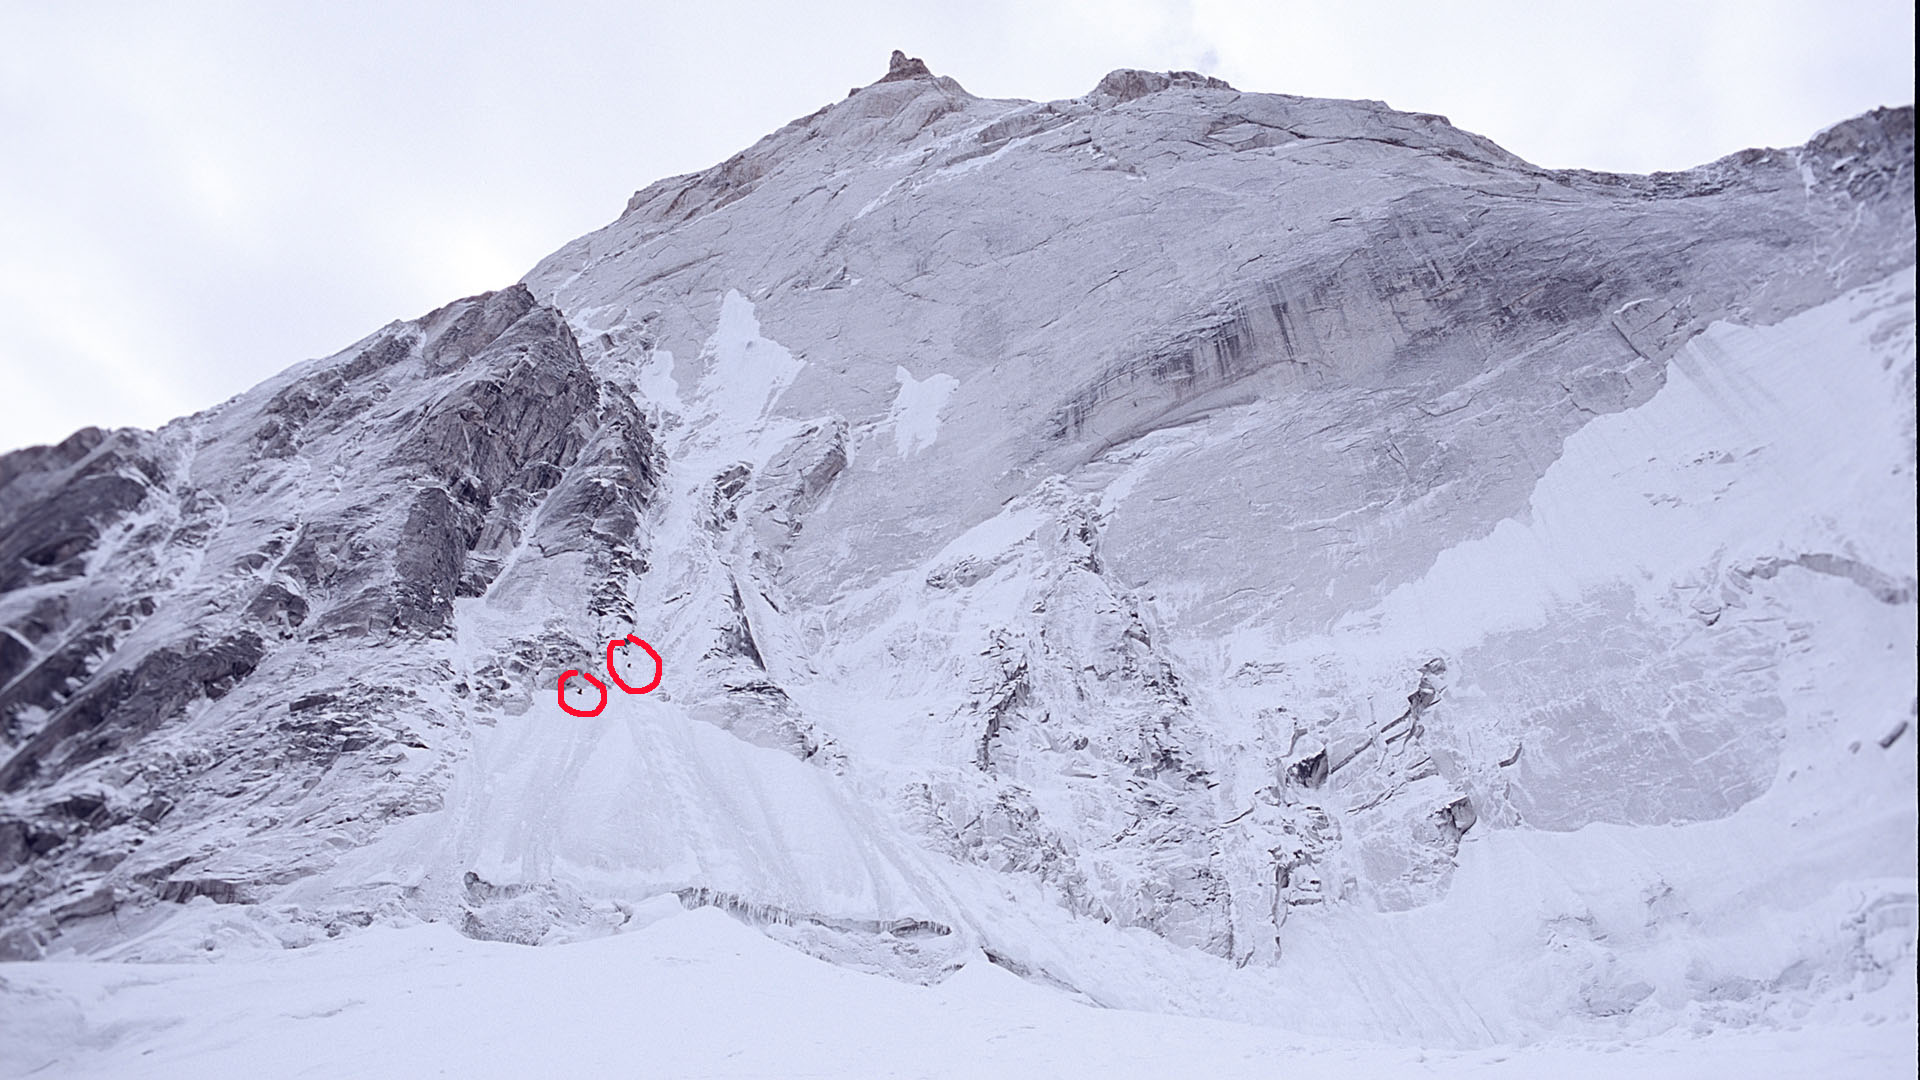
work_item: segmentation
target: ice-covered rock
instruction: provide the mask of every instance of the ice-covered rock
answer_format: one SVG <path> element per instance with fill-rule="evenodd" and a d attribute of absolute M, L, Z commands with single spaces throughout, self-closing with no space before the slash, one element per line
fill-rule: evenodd
<path fill-rule="evenodd" d="M 1539 169 L 1440 118 L 1359 102 L 1247 93 L 1194 73 L 1113 72 L 1084 98 L 1042 103 L 981 99 L 897 51 L 886 75 L 714 167 L 641 189 L 614 223 L 561 248 L 511 288 L 453 303 L 156 432 L 90 430 L 0 460 L 0 950 L 159 958 L 319 940 L 378 922 L 442 921 L 478 938 L 542 944 L 614 932 L 655 896 L 722 908 L 801 948 L 854 967 L 933 982 L 974 955 L 1105 1004 L 1250 1017 L 1440 1042 L 1520 1038 L 1579 1024 L 1636 1030 L 1781 1017 L 1912 971 L 1915 912 L 1913 111 L 1870 112 L 1790 150 L 1751 150 L 1687 172 L 1643 177 Z M 556 683 L 631 631 L 663 656 L 661 689 L 581 719 L 561 711 Z"/>

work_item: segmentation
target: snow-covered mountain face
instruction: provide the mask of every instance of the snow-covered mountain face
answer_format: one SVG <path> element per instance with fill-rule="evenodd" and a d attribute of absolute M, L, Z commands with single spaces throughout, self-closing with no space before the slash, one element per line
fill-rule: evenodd
<path fill-rule="evenodd" d="M 1097 1002 L 1464 1043 L 1589 1024 L 1640 1029 L 1796 1015 L 1912 977 L 1916 899 L 1913 111 L 1859 116 L 1792 150 L 1748 151 L 1686 173 L 1640 177 L 1540 170 L 1443 120 L 1374 104 L 1243 93 L 1192 73 L 1113 72 L 1083 99 L 988 101 L 905 60 L 890 73 L 710 170 L 643 189 L 616 223 L 562 248 L 509 289 L 452 303 L 155 432 L 95 430 L 0 458 L 0 942 L 14 959 L 67 951 L 146 960 L 315 943 L 376 923 L 446 921 L 473 937 L 537 945 L 615 933 L 654 897 L 719 906 L 831 961 L 930 983 L 974 953 Z M 661 689 L 577 718 L 555 698 L 563 670 L 603 674 L 608 641 L 632 632 L 663 655 Z"/>

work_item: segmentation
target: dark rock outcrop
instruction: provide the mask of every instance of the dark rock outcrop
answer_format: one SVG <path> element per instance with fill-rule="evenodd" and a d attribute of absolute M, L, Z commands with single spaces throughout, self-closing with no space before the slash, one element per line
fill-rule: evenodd
<path fill-rule="evenodd" d="M 435 751 L 425 733 L 443 722 L 420 689 L 446 680 L 446 663 L 430 644 L 449 636 L 457 599 L 484 596 L 521 550 L 575 557 L 601 584 L 574 609 L 573 653 L 606 622 L 625 624 L 625 580 L 645 567 L 644 519 L 658 479 L 651 429 L 629 393 L 602 385 L 560 314 L 519 286 L 455 302 L 160 433 L 82 431 L 60 444 L 0 456 L 0 791 L 16 795 L 15 816 L 0 824 L 0 861 L 21 872 L 0 897 L 5 916 L 41 929 L 8 939 L 28 951 L 59 925 L 123 905 L 206 897 L 233 903 L 262 881 L 302 873 L 300 829 L 321 829 L 338 811 L 268 814 L 259 862 L 218 868 L 220 850 L 192 840 L 275 790 L 280 804 L 331 805 L 327 784 L 371 783 L 349 814 L 372 824 L 433 805 L 433 789 L 386 771 L 398 755 Z M 104 782 L 126 793 L 75 817 L 73 792 Z M 72 882 L 96 877 L 107 887 L 74 900 Z"/>
<path fill-rule="evenodd" d="M 908 57 L 900 50 L 895 49 L 891 54 L 888 73 L 878 81 L 882 83 L 899 81 L 916 78 L 932 77 L 932 73 L 923 60 L 917 57 Z"/>
<path fill-rule="evenodd" d="M 1169 89 L 1193 89 L 1233 91 L 1233 87 L 1223 80 L 1191 71 L 1156 72 L 1133 69 L 1118 69 L 1105 75 L 1090 94 L 1094 97 L 1108 99 L 1117 105 Z"/>

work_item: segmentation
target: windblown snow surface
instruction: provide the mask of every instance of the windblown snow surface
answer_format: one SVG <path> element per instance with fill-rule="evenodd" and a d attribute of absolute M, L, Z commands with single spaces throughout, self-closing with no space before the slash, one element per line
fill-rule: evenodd
<path fill-rule="evenodd" d="M 443 926 L 371 931 L 330 948 L 282 952 L 235 964 L 49 965 L 12 984 L 5 1023 L 9 1056 L 24 1074 L 46 1077 L 361 1076 L 764 1078 L 1208 1078 L 1277 1077 L 1336 1080 L 1406 1076 L 1584 1080 L 1721 1076 L 1788 1079 L 1897 1076 L 1913 1062 L 1912 1028 L 1869 1007 L 1807 1018 L 1797 1029 L 1667 1034 L 1637 1041 L 1563 1041 L 1487 1050 L 1430 1050 L 1338 1040 L 1290 1029 L 1103 1008 L 1020 979 L 979 956 L 935 986 L 916 986 L 839 968 L 780 946 L 710 907 L 686 912 L 669 896 L 638 908 L 628 930 L 615 938 L 534 950 L 465 938 Z"/>
<path fill-rule="evenodd" d="M 1364 104 L 1242 94 L 1198 75 L 1118 72 L 1072 103 L 989 102 L 897 62 L 898 71 L 713 170 L 646 189 L 618 222 L 559 251 L 513 289 L 457 302 L 170 427 L 30 452 L 19 476 L 114 473 L 125 522 L 42 529 L 0 588 L 1 719 L 0 962 L 0 1074 L 12 1076 L 1905 1077 L 1915 1072 L 1916 796 L 1915 294 L 1909 114 L 1861 118 L 1796 151 L 1757 151 L 1673 179 L 1544 173 L 1437 119 Z M 555 700 L 561 670 L 599 671 L 607 641 L 632 631 L 665 657 L 661 689 L 576 717 Z M 1860 165 L 1905 132 L 1905 164 Z M 612 661 L 631 683 L 653 673 L 629 651 Z"/>

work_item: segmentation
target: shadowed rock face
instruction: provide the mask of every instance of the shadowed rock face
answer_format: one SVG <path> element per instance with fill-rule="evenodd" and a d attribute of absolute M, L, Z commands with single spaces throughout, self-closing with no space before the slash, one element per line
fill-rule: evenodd
<path fill-rule="evenodd" d="M 104 531 L 141 505 L 160 476 L 157 464 L 139 453 L 147 439 L 140 432 L 110 433 L 87 427 L 56 446 L 25 449 L 0 457 L 0 495 L 4 495 L 4 517 L 0 517 L 0 589 L 11 590 L 32 584 L 62 580 L 85 572 L 84 556 L 97 545 Z"/>
<path fill-rule="evenodd" d="M 0 637 L 0 716 L 6 735 L 0 790 L 19 794 L 7 809 L 13 830 L 39 838 L 12 861 L 27 864 L 0 901 L 8 915 L 44 908 L 80 865 L 118 861 L 121 898 L 237 895 L 238 884 L 190 888 L 170 875 L 193 840 L 237 808 L 219 758 L 247 760 L 243 790 L 282 792 L 287 807 L 324 778 L 349 790 L 398 746 L 425 750 L 424 729 L 457 739 L 445 714 L 419 704 L 421 686 L 446 683 L 442 658 L 459 597 L 483 598 L 520 550 L 576 554 L 580 572 L 620 578 L 644 565 L 641 519 L 657 478 L 650 431 L 629 396 L 604 391 L 559 315 L 517 287 L 453 303 L 414 322 L 394 324 L 340 355 L 310 364 L 213 410 L 151 434 L 86 430 L 55 447 L 24 450 L 0 459 L 7 495 L 0 521 L 5 632 Z M 83 820 L 42 810 L 74 773 L 124 776 Z M 431 790 L 400 792 L 362 812 L 375 822 L 431 803 Z M 264 856 L 280 875 L 302 864 L 300 840 L 282 835 Z M 336 689 L 295 712 L 282 690 L 292 678 Z M 17 948 L 53 928 L 43 919 L 12 920 Z M 585 650 L 598 628 L 584 611 L 574 632 Z"/>
<path fill-rule="evenodd" d="M 154 919 L 195 897 L 241 906 L 287 943 L 415 916 L 522 943 L 608 930 L 649 895 L 721 903 L 832 959 L 921 979 L 975 945 L 1035 978 L 1154 1008 L 1212 996 L 1131 997 L 1087 940 L 1120 926 L 1254 970 L 1301 949 L 1366 981 L 1400 969 L 1368 929 L 1381 910 L 1449 921 L 1448 940 L 1561 934 L 1560 893 L 1515 899 L 1520 924 L 1448 906 L 1463 842 L 1743 821 L 1845 707 L 1824 657 L 1912 612 L 1911 497 L 1883 485 L 1912 471 L 1911 395 L 1912 109 L 1876 110 L 1788 150 L 1751 150 L 1683 173 L 1638 177 L 1539 169 L 1439 117 L 1365 103 L 1246 93 L 1194 72 L 1115 71 L 1083 98 L 1042 103 L 980 99 L 897 51 L 885 76 L 711 168 L 637 191 L 617 222 L 561 248 L 510 289 L 458 301 L 154 433 L 92 431 L 0 459 L 0 943 L 31 956 L 57 935 L 83 949 L 118 941 L 103 914 Z M 552 700 L 560 671 L 592 669 L 630 631 L 664 653 L 662 691 L 576 724 Z M 1612 1003 L 1653 923 L 1538 960 Z M 1433 963 L 1424 1005 L 1388 1009 L 1443 1031 L 1493 1025 Z M 1860 427 L 1817 453 L 1783 394 Z M 1832 341 L 1817 393 L 1777 356 Z M 1194 969 L 1170 959 L 1147 984 L 1186 987 Z M 1599 910 L 1646 907 L 1568 887 Z M 950 928 L 903 947 L 895 927 Z"/>
<path fill-rule="evenodd" d="M 58 777 L 61 773 L 129 746 L 169 719 L 174 719 L 188 702 L 198 697 L 219 698 L 256 669 L 265 647 L 257 635 L 243 631 L 238 635 L 211 643 L 190 640 L 178 646 L 146 654 L 133 669 L 122 669 L 91 683 L 84 692 L 67 700 L 46 725 L 13 751 L 0 773 L 0 790 L 15 791 L 32 781 Z"/>

